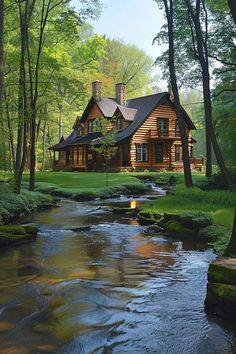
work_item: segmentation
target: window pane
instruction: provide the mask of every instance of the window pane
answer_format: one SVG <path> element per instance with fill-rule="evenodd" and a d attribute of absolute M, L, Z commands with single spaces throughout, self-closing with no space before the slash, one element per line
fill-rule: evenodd
<path fill-rule="evenodd" d="M 163 162 L 163 144 L 156 144 L 156 162 L 160 163 Z"/>

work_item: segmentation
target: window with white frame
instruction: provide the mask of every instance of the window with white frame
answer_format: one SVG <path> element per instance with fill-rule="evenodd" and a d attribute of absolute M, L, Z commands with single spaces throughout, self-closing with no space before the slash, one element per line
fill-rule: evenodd
<path fill-rule="evenodd" d="M 137 144 L 136 147 L 136 161 L 139 162 L 147 162 L 148 160 L 148 145 L 146 144 Z"/>

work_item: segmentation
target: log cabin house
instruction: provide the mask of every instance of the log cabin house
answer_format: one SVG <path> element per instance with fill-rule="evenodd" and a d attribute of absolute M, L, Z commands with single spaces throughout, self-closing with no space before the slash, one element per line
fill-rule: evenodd
<path fill-rule="evenodd" d="M 107 120 L 107 128 L 108 132 L 115 129 L 116 133 L 115 136 L 117 147 L 117 152 L 110 162 L 110 166 L 113 170 L 122 171 L 145 170 L 160 170 L 164 169 L 173 170 L 182 170 L 183 166 L 182 159 L 182 149 L 180 136 L 177 119 L 173 104 L 169 93 L 165 92 L 155 94 L 137 98 L 126 100 L 126 88 L 124 83 L 116 84 L 116 98 L 102 97 L 102 84 L 99 80 L 92 83 L 92 96 L 85 109 L 81 117 L 77 117 L 72 132 L 65 140 L 62 136 L 59 143 L 50 148 L 54 153 L 54 159 L 53 166 L 54 170 L 76 171 L 94 171 L 104 169 L 104 160 L 99 154 L 91 149 L 91 144 L 102 135 L 96 129 L 96 119 L 104 116 Z M 186 112 L 182 107 L 185 122 L 189 145 L 191 168 L 201 170 L 203 165 L 203 160 L 193 157 L 193 145 L 196 141 L 191 136 L 191 130 L 197 129 Z"/>

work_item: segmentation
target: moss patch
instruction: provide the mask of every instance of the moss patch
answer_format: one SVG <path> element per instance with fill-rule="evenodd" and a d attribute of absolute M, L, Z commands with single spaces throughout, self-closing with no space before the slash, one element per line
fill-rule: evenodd
<path fill-rule="evenodd" d="M 184 227 L 194 230 L 198 230 L 205 227 L 212 225 L 213 221 L 211 217 L 206 213 L 197 211 L 191 211 L 189 212 L 185 212 L 180 215 L 181 223 Z"/>
<path fill-rule="evenodd" d="M 192 236 L 196 235 L 196 232 L 183 226 L 182 226 L 180 222 L 175 220 L 171 220 L 166 223 L 165 224 L 164 226 L 166 230 L 167 231 L 171 234 L 181 236 Z"/>

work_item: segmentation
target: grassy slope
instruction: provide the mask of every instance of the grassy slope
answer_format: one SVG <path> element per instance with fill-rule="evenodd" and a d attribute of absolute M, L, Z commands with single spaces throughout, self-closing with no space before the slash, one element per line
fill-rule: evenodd
<path fill-rule="evenodd" d="M 175 195 L 168 195 L 164 198 L 160 198 L 153 202 L 147 203 L 143 205 L 143 209 L 148 211 L 155 210 L 161 212 L 175 213 L 178 214 L 184 211 L 189 211 L 191 210 L 207 212 L 212 216 L 214 223 L 222 226 L 231 227 L 233 222 L 234 211 L 234 207 L 236 204 L 236 194 L 228 191 L 203 191 L 197 188 L 188 189 L 184 187 L 184 183 L 183 174 L 177 173 L 166 172 L 157 174 L 157 178 L 165 178 L 172 175 L 178 178 L 175 190 L 176 191 Z M 192 175 L 195 182 L 204 176 L 198 172 Z"/>

